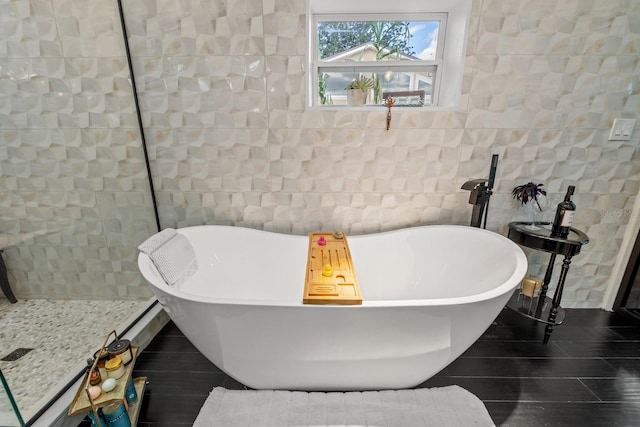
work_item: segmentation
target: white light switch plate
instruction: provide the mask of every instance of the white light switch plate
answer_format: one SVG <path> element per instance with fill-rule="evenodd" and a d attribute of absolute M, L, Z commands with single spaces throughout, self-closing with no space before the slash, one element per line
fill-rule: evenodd
<path fill-rule="evenodd" d="M 615 118 L 608 140 L 630 140 L 634 127 L 635 127 L 636 119 L 629 119 Z"/>

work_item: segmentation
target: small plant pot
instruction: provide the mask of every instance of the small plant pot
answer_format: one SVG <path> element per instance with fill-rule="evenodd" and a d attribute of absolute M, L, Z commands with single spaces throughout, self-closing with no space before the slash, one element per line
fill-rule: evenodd
<path fill-rule="evenodd" d="M 347 102 L 349 106 L 362 106 L 366 104 L 368 91 L 367 89 L 347 89 Z"/>

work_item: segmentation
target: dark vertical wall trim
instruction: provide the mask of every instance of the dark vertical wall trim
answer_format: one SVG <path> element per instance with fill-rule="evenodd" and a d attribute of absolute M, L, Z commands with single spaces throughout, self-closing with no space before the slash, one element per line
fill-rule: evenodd
<path fill-rule="evenodd" d="M 618 293 L 613 306 L 614 310 L 624 309 L 627 305 L 627 301 L 635 278 L 640 268 L 640 233 L 639 233 L 634 244 L 627 266 L 624 273 Z"/>
<path fill-rule="evenodd" d="M 145 136 L 140 110 L 131 56 L 126 28 L 121 0 L 117 0 L 121 25 L 123 34 L 123 38 L 129 70 L 137 117 L 144 155 L 148 175 L 148 179 L 152 198 L 157 230 L 161 230 L 158 208 L 154 187 L 150 164 Z"/>

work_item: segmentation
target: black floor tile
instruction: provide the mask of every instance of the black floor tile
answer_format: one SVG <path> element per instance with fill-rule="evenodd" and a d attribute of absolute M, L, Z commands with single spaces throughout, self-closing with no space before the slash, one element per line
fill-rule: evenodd
<path fill-rule="evenodd" d="M 636 402 L 640 403 L 640 378 L 634 375 L 625 375 L 621 374 L 614 378 L 599 378 L 581 379 L 582 383 L 597 396 L 600 400 L 610 402 Z"/>
<path fill-rule="evenodd" d="M 182 332 L 175 323 L 171 322 L 168 322 L 158 334 L 158 336 L 174 335 L 179 336 L 183 336 Z"/>
<path fill-rule="evenodd" d="M 488 402 L 484 404 L 498 427 L 575 427 L 579 426 L 592 427 L 638 427 L 640 416 L 640 405 L 625 403 L 587 403 L 565 402 L 520 402 L 516 405 L 503 402 Z"/>
<path fill-rule="evenodd" d="M 587 387 L 582 384 L 578 379 L 534 378 L 499 378 L 457 377 L 435 376 L 419 387 L 440 387 L 450 385 L 457 385 L 474 394 L 483 401 L 505 401 L 509 402 L 528 401 L 555 401 L 559 402 L 568 401 L 579 401 L 588 402 L 597 400 Z"/>
<path fill-rule="evenodd" d="M 144 395 L 143 406 L 139 418 L 140 421 L 154 423 L 158 425 L 168 425 L 178 423 L 184 423 L 188 425 L 192 425 L 196 418 L 208 395 L 183 395 L 177 394 L 161 395 L 150 391 Z"/>
<path fill-rule="evenodd" d="M 576 326 L 584 328 L 594 327 L 615 326 L 628 326 L 631 324 L 629 320 L 619 314 L 602 310 L 592 309 L 568 309 L 566 310 L 567 315 L 563 324 L 566 326 Z"/>
<path fill-rule="evenodd" d="M 616 372 L 626 375 L 633 375 L 638 378 L 640 378 L 640 358 L 611 358 L 607 357 L 609 358 L 604 359 L 606 363 L 612 366 Z"/>
<path fill-rule="evenodd" d="M 551 337 L 551 341 L 591 341 L 595 342 L 624 340 L 634 338 L 622 336 L 625 333 L 630 334 L 633 333 L 623 328 L 595 327 L 585 328 L 574 326 L 569 326 L 561 325 L 555 327 Z M 541 343 L 545 333 L 545 329 L 542 324 L 538 323 L 536 325 L 526 326 L 508 326 L 492 325 L 484 334 L 480 340 L 500 340 L 523 341 L 533 341 Z M 619 332 L 620 328 L 624 330 Z"/>
<path fill-rule="evenodd" d="M 620 341 L 594 342 L 582 342 L 566 341 L 564 342 L 556 342 L 557 346 L 561 348 L 570 357 L 599 357 L 603 358 L 618 357 L 627 357 L 640 358 L 640 343 L 636 342 Z"/>
<path fill-rule="evenodd" d="M 599 310 L 567 309 L 565 323 L 556 327 L 547 346 L 541 343 L 545 327 L 506 308 L 477 342 L 459 358 L 437 375 L 419 386 L 434 387 L 459 385 L 482 399 L 497 426 L 517 427 L 640 426 L 640 327 L 623 316 Z M 225 374 L 198 352 L 171 321 L 154 339 L 148 348 L 139 355 L 134 374 L 149 377 L 138 426 L 191 426 L 210 391 L 217 386 L 233 389 L 244 389 L 244 385 Z"/>
<path fill-rule="evenodd" d="M 551 336 L 550 341 L 556 342 L 565 341 L 589 341 L 596 342 L 621 340 L 620 335 L 610 328 L 597 326 L 593 327 L 582 327 L 563 324 L 555 327 Z M 541 324 L 540 331 L 542 336 L 544 333 L 544 328 Z"/>
<path fill-rule="evenodd" d="M 550 377 L 562 378 L 571 377 L 611 377 L 616 375 L 616 369 L 611 365 L 600 358 L 588 359 L 548 358 L 476 358 L 460 357 L 441 372 L 445 375 L 451 376 L 484 377 L 509 377 L 513 378 Z"/>
<path fill-rule="evenodd" d="M 151 372 L 139 371 L 139 375 L 148 377 L 149 384 L 146 389 L 155 396 L 160 395 L 203 396 L 208 395 L 215 386 L 220 385 L 225 381 L 226 374 L 218 372 L 164 372 L 160 375 L 156 372 Z"/>
<path fill-rule="evenodd" d="M 187 338 L 182 335 L 175 335 L 162 335 L 159 340 L 154 339 L 145 350 L 147 352 L 183 352 L 200 353 L 191 342 Z"/>
<path fill-rule="evenodd" d="M 640 341 L 640 327 L 610 327 L 611 331 L 621 338 L 621 339 L 635 341 Z"/>
<path fill-rule="evenodd" d="M 462 355 L 465 357 L 502 357 L 506 358 L 523 357 L 568 357 L 566 353 L 552 342 L 546 345 L 541 342 L 535 341 L 536 342 L 504 341 L 479 340 Z"/>
<path fill-rule="evenodd" d="M 499 326 L 520 327 L 534 327 L 541 325 L 537 322 L 525 317 L 508 308 L 504 308 L 500 313 L 494 323 Z"/>
<path fill-rule="evenodd" d="M 196 372 L 223 372 L 200 353 L 186 352 L 161 352 L 155 351 L 153 352 L 145 351 L 145 357 L 140 357 L 134 368 L 135 371 L 179 372 L 187 371 Z"/>

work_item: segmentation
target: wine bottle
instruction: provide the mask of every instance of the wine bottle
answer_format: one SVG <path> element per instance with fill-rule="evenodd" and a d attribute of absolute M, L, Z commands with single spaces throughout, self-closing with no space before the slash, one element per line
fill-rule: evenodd
<path fill-rule="evenodd" d="M 576 207 L 575 203 L 570 199 L 574 193 L 575 187 L 573 186 L 569 186 L 563 201 L 557 205 L 555 217 L 552 227 L 552 236 L 561 237 L 567 237 L 575 215 Z"/>

